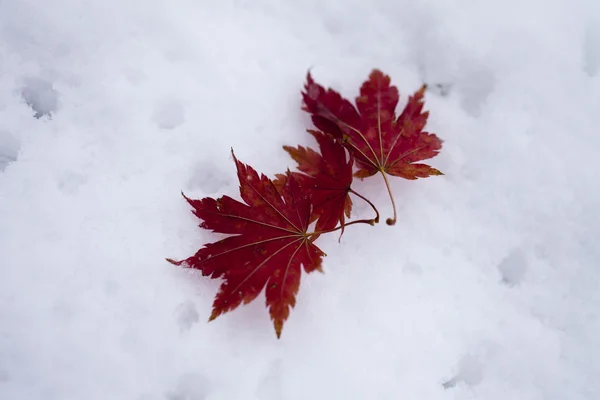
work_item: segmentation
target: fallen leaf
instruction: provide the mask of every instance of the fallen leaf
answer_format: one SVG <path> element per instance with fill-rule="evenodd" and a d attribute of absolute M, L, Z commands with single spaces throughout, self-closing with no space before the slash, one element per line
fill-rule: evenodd
<path fill-rule="evenodd" d="M 201 227 L 215 232 L 234 235 L 204 246 L 193 256 L 181 261 L 168 260 L 173 264 L 186 266 L 201 271 L 203 275 L 224 280 L 214 301 L 210 320 L 256 299 L 265 287 L 266 303 L 278 337 L 280 337 L 283 326 L 296 302 L 296 296 L 299 289 L 302 269 L 308 273 L 321 269 L 322 258 L 325 254 L 313 243 L 315 238 L 308 231 L 312 210 L 309 196 L 297 183 L 293 176 L 289 175 L 279 193 L 271 180 L 264 175 L 260 175 L 251 167 L 240 162 L 233 156 L 236 164 L 241 196 L 245 204 L 225 195 L 218 199 L 208 198 L 198 200 L 186 199 L 193 208 L 196 216 L 202 220 Z"/>
<path fill-rule="evenodd" d="M 393 198 L 386 175 L 393 175 L 408 179 L 414 179 L 443 174 L 438 170 L 426 164 L 416 162 L 435 157 L 442 146 L 442 141 L 434 134 L 424 131 L 429 112 L 423 112 L 423 100 L 426 87 L 421 87 L 409 100 L 402 113 L 397 118 L 395 112 L 399 99 L 398 88 L 390 84 L 390 77 L 375 68 L 360 89 L 360 95 L 355 99 L 356 107 L 337 92 L 315 83 L 309 71 L 303 94 L 303 109 L 311 114 L 315 126 L 339 141 L 355 156 L 357 169 L 355 176 L 361 178 L 369 177 L 379 172 L 383 175 L 394 206 L 394 219 L 388 219 L 388 225 L 396 222 L 396 212 Z"/>
<path fill-rule="evenodd" d="M 317 220 L 315 230 L 323 232 L 334 229 L 339 224 L 344 226 L 345 218 L 350 217 L 352 208 L 352 201 L 349 195 L 351 191 L 353 158 L 347 156 L 345 148 L 329 136 L 319 131 L 307 130 L 316 139 L 319 146 L 320 152 L 307 147 L 299 146 L 295 147 L 289 146 L 283 147 L 298 164 L 298 168 L 302 173 L 291 173 L 301 186 L 309 190 L 314 209 L 312 220 Z M 286 175 L 278 175 L 276 184 L 281 187 L 285 181 Z"/>

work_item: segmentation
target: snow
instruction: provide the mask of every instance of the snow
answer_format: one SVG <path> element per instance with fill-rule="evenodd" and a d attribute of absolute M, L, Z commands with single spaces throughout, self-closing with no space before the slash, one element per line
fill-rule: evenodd
<path fill-rule="evenodd" d="M 451 399 L 572 400 L 600 398 L 600 286 L 598 151 L 600 147 L 600 5 L 596 0 L 392 1 L 327 0 L 97 1 L 55 0 L 47 6 L 32 0 L 3 0 L 0 9 L 0 398 L 10 400 L 99 399 L 150 400 Z M 179 192 L 195 197 L 238 194 L 230 147 L 239 159 L 272 176 L 294 165 L 280 146 L 314 144 L 304 131 L 311 123 L 300 109 L 300 90 L 309 67 L 316 80 L 351 97 L 374 66 L 391 75 L 404 99 L 424 81 L 432 84 L 425 103 L 431 113 L 429 129 L 445 140 L 441 154 L 430 163 L 447 175 L 416 181 L 391 179 L 400 215 L 397 226 L 350 226 L 339 245 L 335 234 L 318 240 L 326 254 L 323 274 L 304 275 L 296 307 L 277 341 L 262 299 L 206 324 L 218 283 L 168 264 L 164 257 L 185 258 L 216 235 L 201 230 Z M 356 183 L 357 190 L 370 196 L 387 218 L 392 212 L 381 177 Z M 356 199 L 356 217 L 370 218 L 371 208 Z"/>

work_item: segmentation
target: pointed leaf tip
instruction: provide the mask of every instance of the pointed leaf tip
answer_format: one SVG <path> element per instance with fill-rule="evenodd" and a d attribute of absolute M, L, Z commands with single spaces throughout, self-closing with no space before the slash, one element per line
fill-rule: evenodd
<path fill-rule="evenodd" d="M 210 322 L 216 319 L 220 314 L 221 313 L 217 313 L 214 309 L 210 316 L 207 322 Z"/>

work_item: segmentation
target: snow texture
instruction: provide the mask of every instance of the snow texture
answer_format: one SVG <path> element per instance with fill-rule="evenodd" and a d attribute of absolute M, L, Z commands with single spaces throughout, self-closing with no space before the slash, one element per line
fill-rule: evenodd
<path fill-rule="evenodd" d="M 95 1 L 55 0 L 46 6 L 35 0 L 2 0 L 0 10 L 0 400 L 231 400 L 382 399 L 591 400 L 600 398 L 600 246 L 600 187 L 597 176 L 600 166 L 600 5 L 597 0 L 426 0 L 254 0 Z M 316 80 L 351 97 L 374 66 L 391 75 L 404 99 L 424 82 L 431 84 L 425 103 L 431 114 L 429 128 L 445 141 L 443 151 L 431 163 L 447 175 L 415 181 L 391 180 L 399 209 L 399 224 L 348 227 L 340 245 L 335 236 L 319 239 L 326 256 L 323 273 L 303 276 L 298 302 L 277 341 L 262 299 L 206 324 L 218 283 L 166 263 L 165 257 L 184 258 L 215 236 L 201 229 L 179 192 L 196 198 L 238 193 L 231 153 L 271 176 L 295 165 L 280 146 L 314 144 L 304 131 L 311 123 L 300 109 L 300 89 L 310 67 Z M 381 180 L 360 181 L 355 189 L 368 194 L 387 218 L 392 212 Z M 370 218 L 370 208 L 356 200 L 356 216 Z"/>

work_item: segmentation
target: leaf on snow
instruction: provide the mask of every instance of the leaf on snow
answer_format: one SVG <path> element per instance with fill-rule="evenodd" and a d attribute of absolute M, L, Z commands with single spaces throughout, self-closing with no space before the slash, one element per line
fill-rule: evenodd
<path fill-rule="evenodd" d="M 396 118 L 395 110 L 399 100 L 399 90 L 390 84 L 390 77 L 376 69 L 371 72 L 368 80 L 364 82 L 356 99 L 356 108 L 336 91 L 325 88 L 315 83 L 309 71 L 303 94 L 303 110 L 309 112 L 316 127 L 342 142 L 356 158 L 358 169 L 355 176 L 364 178 L 380 172 L 409 179 L 414 179 L 436 175 L 443 175 L 440 171 L 425 164 L 416 162 L 437 156 L 443 142 L 434 134 L 423 131 L 429 114 L 422 111 L 425 86 L 421 87 L 409 100 L 402 113 Z"/>
<path fill-rule="evenodd" d="M 307 232 L 312 211 L 309 196 L 300 187 L 293 176 L 289 176 L 279 193 L 271 180 L 264 175 L 259 175 L 253 168 L 238 161 L 233 155 L 236 164 L 241 196 L 245 203 L 223 196 L 219 199 L 207 198 L 199 200 L 186 199 L 193 208 L 196 216 L 202 220 L 201 227 L 215 232 L 234 235 L 213 243 L 207 244 L 193 256 L 181 261 L 168 260 L 177 265 L 183 265 L 201 271 L 203 275 L 224 280 L 214 301 L 210 321 L 242 304 L 252 302 L 266 286 L 266 303 L 278 338 L 288 316 L 296 301 L 295 297 L 299 289 L 302 266 L 307 273 L 321 269 L 322 258 L 325 254 L 313 244 L 313 239 Z"/>
<path fill-rule="evenodd" d="M 349 195 L 351 188 L 353 158 L 347 157 L 345 148 L 331 137 L 319 131 L 307 130 L 316 139 L 320 149 L 320 153 L 310 148 L 286 146 L 283 147 L 298 164 L 298 169 L 304 174 L 296 173 L 291 173 L 302 187 L 309 190 L 314 209 L 312 221 L 317 220 L 315 230 L 320 232 L 334 229 L 338 224 L 343 225 L 346 217 L 350 218 L 352 207 L 352 201 Z M 282 186 L 286 179 L 286 175 L 277 175 L 276 185 Z"/>

